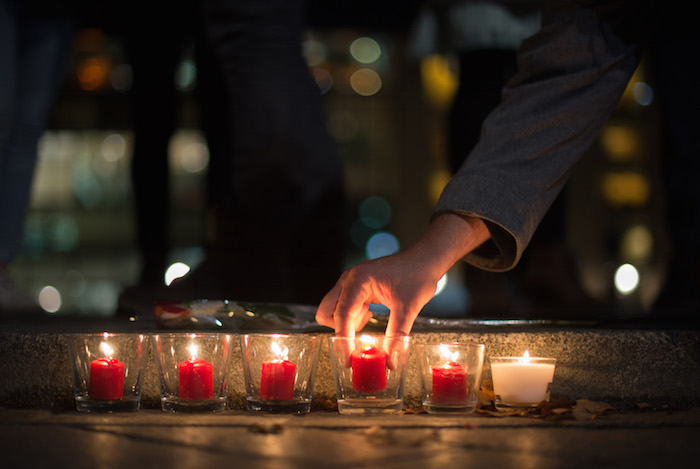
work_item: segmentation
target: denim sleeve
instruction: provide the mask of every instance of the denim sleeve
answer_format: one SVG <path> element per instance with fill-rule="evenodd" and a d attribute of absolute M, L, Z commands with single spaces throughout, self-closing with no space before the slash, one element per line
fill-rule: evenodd
<path fill-rule="evenodd" d="M 561 190 L 574 165 L 590 146 L 613 111 L 640 59 L 641 42 L 649 30 L 645 22 L 650 10 L 639 2 L 631 9 L 622 1 L 613 5 L 576 2 L 552 2 L 553 8 L 544 7 L 542 30 L 523 42 L 518 54 L 518 72 L 503 90 L 501 103 L 484 121 L 480 141 L 442 193 L 433 215 L 450 212 L 479 217 L 485 221 L 491 233 L 489 241 L 465 257 L 465 261 L 485 270 L 505 271 L 516 265 L 543 216 Z"/>

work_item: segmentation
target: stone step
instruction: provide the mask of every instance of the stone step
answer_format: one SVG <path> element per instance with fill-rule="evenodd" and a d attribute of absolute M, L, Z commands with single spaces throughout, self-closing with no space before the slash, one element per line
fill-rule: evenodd
<path fill-rule="evenodd" d="M 464 324 L 460 327 L 437 325 L 433 333 L 428 326 L 418 327 L 413 335 L 414 343 L 467 341 L 485 344 L 486 356 L 521 356 L 526 349 L 532 355 L 557 358 L 556 374 L 552 386 L 552 397 L 605 401 L 613 405 L 633 405 L 644 402 L 651 405 L 694 406 L 700 405 L 700 333 L 697 323 L 648 324 L 565 324 L 538 322 L 483 321 Z M 69 320 L 57 318 L 50 322 L 0 324 L 0 407 L 73 408 L 72 373 L 69 361 L 67 343 L 68 334 L 76 332 L 127 331 L 151 334 L 158 332 L 154 324 L 118 322 L 114 320 Z M 327 343 L 323 345 L 318 367 L 315 391 L 318 403 L 336 399 Z M 232 365 L 228 381 L 229 407 L 245 408 L 242 356 L 239 347 L 234 347 Z M 153 354 L 151 349 L 143 386 L 143 408 L 159 408 L 159 382 Z M 408 407 L 420 406 L 420 383 L 415 353 L 411 353 L 406 384 L 406 402 Z M 491 378 L 488 357 L 485 362 L 483 379 Z"/>

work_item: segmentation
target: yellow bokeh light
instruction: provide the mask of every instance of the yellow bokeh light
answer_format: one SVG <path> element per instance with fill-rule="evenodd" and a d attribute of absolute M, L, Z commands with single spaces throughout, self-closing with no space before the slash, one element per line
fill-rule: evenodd
<path fill-rule="evenodd" d="M 608 125 L 602 130 L 600 138 L 601 144 L 605 152 L 612 161 L 621 162 L 632 160 L 641 153 L 641 145 L 638 133 L 632 128 L 624 126 Z"/>
<path fill-rule="evenodd" d="M 432 205 L 436 205 L 443 190 L 451 178 L 451 173 L 447 170 L 435 170 L 431 175 L 428 182 L 428 193 L 429 199 Z"/>
<path fill-rule="evenodd" d="M 642 263 L 648 260 L 652 256 L 654 242 L 652 233 L 648 227 L 643 225 L 634 225 L 625 231 L 621 240 L 621 254 L 623 258 Z"/>
<path fill-rule="evenodd" d="M 452 101 L 457 90 L 458 84 L 458 78 L 455 73 L 451 70 L 448 60 L 443 56 L 439 55 L 432 55 L 425 58 L 421 61 L 420 68 L 423 90 L 429 101 L 439 109 L 446 109 Z"/>
<path fill-rule="evenodd" d="M 603 195 L 608 203 L 613 206 L 634 206 L 638 207 L 647 203 L 650 197 L 650 184 L 647 178 L 639 173 L 631 172 L 622 172 L 620 173 L 609 173 L 603 176 L 602 187 Z"/>

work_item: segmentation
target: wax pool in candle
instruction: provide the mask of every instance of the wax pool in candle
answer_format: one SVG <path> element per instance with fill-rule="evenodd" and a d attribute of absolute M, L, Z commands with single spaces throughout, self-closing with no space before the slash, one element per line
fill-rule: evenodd
<path fill-rule="evenodd" d="M 554 363 L 540 363 L 541 359 L 528 357 L 526 353 L 523 358 L 505 361 L 501 361 L 492 358 L 491 364 L 494 393 L 500 396 L 501 402 L 512 404 L 525 404 L 534 405 L 546 399 L 548 386 L 552 382 L 555 369 Z"/>
<path fill-rule="evenodd" d="M 183 400 L 203 400 L 212 399 L 213 395 L 213 365 L 207 361 L 196 357 L 196 348 L 191 346 L 192 357 L 184 361 L 179 364 L 179 397 Z"/>
<path fill-rule="evenodd" d="M 432 402 L 442 404 L 462 404 L 466 401 L 467 393 L 467 369 L 454 361 L 451 361 L 443 365 L 432 367 Z"/>
<path fill-rule="evenodd" d="M 364 393 L 371 393 L 381 391 L 385 389 L 387 384 L 386 375 L 386 368 L 387 354 L 381 349 L 376 347 L 372 344 L 365 344 L 361 348 L 356 350 L 351 354 L 352 386 L 356 391 Z"/>
<path fill-rule="evenodd" d="M 89 396 L 96 399 L 121 399 L 123 392 L 124 364 L 116 359 L 110 357 L 106 357 L 91 361 L 90 368 Z"/>

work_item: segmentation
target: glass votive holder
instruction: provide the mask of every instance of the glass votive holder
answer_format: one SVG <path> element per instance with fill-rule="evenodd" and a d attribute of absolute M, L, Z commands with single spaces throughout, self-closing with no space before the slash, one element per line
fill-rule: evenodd
<path fill-rule="evenodd" d="M 139 410 L 141 398 L 141 384 L 148 355 L 148 341 L 146 336 L 141 334 L 118 334 L 104 333 L 72 334 L 68 336 L 69 352 L 73 370 L 74 386 L 74 396 L 77 410 L 83 412 L 102 411 L 100 412 L 134 411 Z"/>
<path fill-rule="evenodd" d="M 556 359 L 552 358 L 530 357 L 526 351 L 523 357 L 490 357 L 491 370 L 495 401 L 495 407 L 503 409 L 536 407 L 540 402 L 550 400 L 550 388 L 555 372 Z"/>
<path fill-rule="evenodd" d="M 483 366 L 485 348 L 483 344 L 465 343 L 433 344 L 416 344 L 420 374 L 422 383 L 422 406 L 428 413 L 470 413 L 476 410 Z"/>
<path fill-rule="evenodd" d="M 304 334 L 266 334 L 261 333 L 241 335 L 241 344 L 243 359 L 246 399 L 249 410 L 282 413 L 307 413 L 310 409 L 321 341 L 319 336 Z"/>
<path fill-rule="evenodd" d="M 229 371 L 231 356 L 231 335 L 222 333 L 168 333 L 153 335 L 156 360 L 160 377 L 161 391 L 161 409 L 167 412 L 211 412 L 222 411 L 226 405 L 226 381 Z"/>
<path fill-rule="evenodd" d="M 355 338 L 329 337 L 330 357 L 334 374 L 339 412 L 343 414 L 393 414 L 402 411 L 404 396 L 404 385 L 407 361 L 412 341 L 411 337 L 386 337 L 382 335 L 363 335 Z"/>

